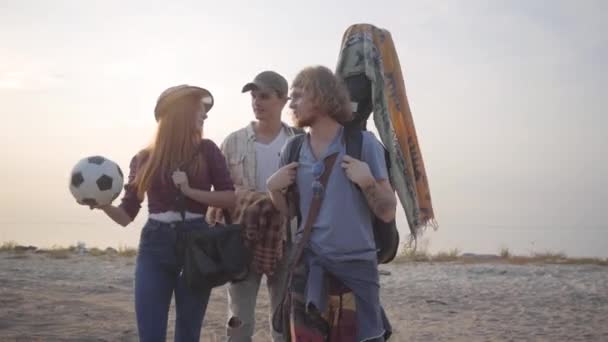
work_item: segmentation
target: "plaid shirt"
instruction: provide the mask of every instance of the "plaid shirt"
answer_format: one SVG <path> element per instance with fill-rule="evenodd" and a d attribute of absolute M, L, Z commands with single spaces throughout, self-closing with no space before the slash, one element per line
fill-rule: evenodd
<path fill-rule="evenodd" d="M 255 271 L 260 274 L 272 275 L 277 265 L 283 257 L 284 253 L 284 246 L 285 228 L 284 219 L 272 203 L 267 193 L 247 191 L 238 191 L 236 207 L 232 214 L 233 222 L 244 225 L 244 241 L 246 246 L 251 250 L 253 257 L 252 265 Z"/>
<path fill-rule="evenodd" d="M 230 134 L 223 142 L 220 147 L 226 159 L 230 173 L 236 189 L 254 191 L 256 190 L 256 182 L 257 164 L 255 144 L 255 134 L 252 122 L 249 125 L 241 129 Z M 283 123 L 283 127 L 288 138 L 300 133 L 297 129 L 289 126 Z"/>
<path fill-rule="evenodd" d="M 245 242 L 253 253 L 253 265 L 258 273 L 272 275 L 277 264 L 284 255 L 284 246 L 290 247 L 284 241 L 291 241 L 286 232 L 287 225 L 285 220 L 273 205 L 269 197 L 264 193 L 256 192 L 257 163 L 255 143 L 256 139 L 252 122 L 245 127 L 230 134 L 223 142 L 220 147 L 225 157 L 237 194 L 237 205 L 231 216 L 233 222 L 244 224 L 245 228 Z M 283 127 L 288 138 L 298 134 L 302 131 L 282 123 Z M 290 236 L 297 228 L 297 220 L 291 220 L 289 227 Z M 210 222 L 215 221 L 209 217 Z"/>

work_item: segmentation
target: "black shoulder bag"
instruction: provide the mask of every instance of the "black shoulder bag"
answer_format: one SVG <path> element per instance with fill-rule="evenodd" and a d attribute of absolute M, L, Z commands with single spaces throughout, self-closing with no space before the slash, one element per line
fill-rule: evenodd
<path fill-rule="evenodd" d="M 239 224 L 232 224 L 230 216 L 224 209 L 225 224 L 217 224 L 210 228 L 206 223 L 202 223 L 203 227 L 178 234 L 178 239 L 176 248 L 178 256 L 183 256 L 183 276 L 188 287 L 194 292 L 210 289 L 228 283 L 242 280 L 247 277 L 252 259 L 252 255 L 250 251 L 245 245 L 243 238 L 243 226 Z M 175 201 L 182 218 L 181 224 L 185 224 L 186 198 L 180 190 Z"/>

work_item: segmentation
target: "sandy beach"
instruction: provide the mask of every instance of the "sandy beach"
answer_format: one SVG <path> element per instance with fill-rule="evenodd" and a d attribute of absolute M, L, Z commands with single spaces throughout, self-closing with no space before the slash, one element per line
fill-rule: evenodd
<path fill-rule="evenodd" d="M 512 265 L 498 262 L 476 263 L 426 263 L 395 263 L 381 267 L 391 274 L 381 276 L 382 300 L 395 330 L 392 341 L 608 341 L 608 267 L 595 265 Z M 58 258 L 32 252 L 1 252 L 0 257 L 0 341 L 137 341 L 132 288 L 135 257 L 97 256 L 72 254 Z M 201 341 L 222 341 L 226 316 L 226 288 L 218 288 L 213 291 L 205 320 Z M 265 291 L 260 292 L 257 309 L 257 332 L 253 341 L 269 341 L 267 325 L 268 299 Z M 173 330 L 170 323 L 168 340 L 173 341 Z M 172 311 L 170 321 L 175 318 Z"/>

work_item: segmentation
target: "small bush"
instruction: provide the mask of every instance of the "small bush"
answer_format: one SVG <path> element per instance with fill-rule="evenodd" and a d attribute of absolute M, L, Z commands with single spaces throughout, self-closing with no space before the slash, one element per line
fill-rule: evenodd
<path fill-rule="evenodd" d="M 458 260 L 460 256 L 460 252 L 459 249 L 455 248 L 456 249 L 452 249 L 447 252 L 440 251 L 435 255 L 431 257 L 432 262 L 433 261 L 442 262 L 447 262 L 454 261 Z"/>
<path fill-rule="evenodd" d="M 1 246 L 0 244 L 0 250 L 1 252 L 5 252 L 14 251 L 14 250 L 17 245 L 18 244 L 14 241 L 10 241 L 6 242 L 3 242 Z"/>
<path fill-rule="evenodd" d="M 120 246 L 118 250 L 118 255 L 124 257 L 133 257 L 137 255 L 137 249 L 132 247 L 122 246 Z"/>

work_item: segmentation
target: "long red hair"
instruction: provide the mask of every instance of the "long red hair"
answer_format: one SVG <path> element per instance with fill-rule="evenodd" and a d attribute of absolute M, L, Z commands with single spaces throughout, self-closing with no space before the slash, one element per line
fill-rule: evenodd
<path fill-rule="evenodd" d="M 146 159 L 139 167 L 133 183 L 137 190 L 138 197 L 143 199 L 146 192 L 150 187 L 155 177 L 160 177 L 164 183 L 170 176 L 178 168 L 190 175 L 197 173 L 202 167 L 204 162 L 199 150 L 202 137 L 202 129 L 196 124 L 197 116 L 201 109 L 205 110 L 202 100 L 206 93 L 203 89 L 195 87 L 187 87 L 181 88 L 177 87 L 168 89 L 158 99 L 155 111 L 155 115 L 158 122 L 157 131 L 153 143 L 140 153 L 140 157 Z"/>

